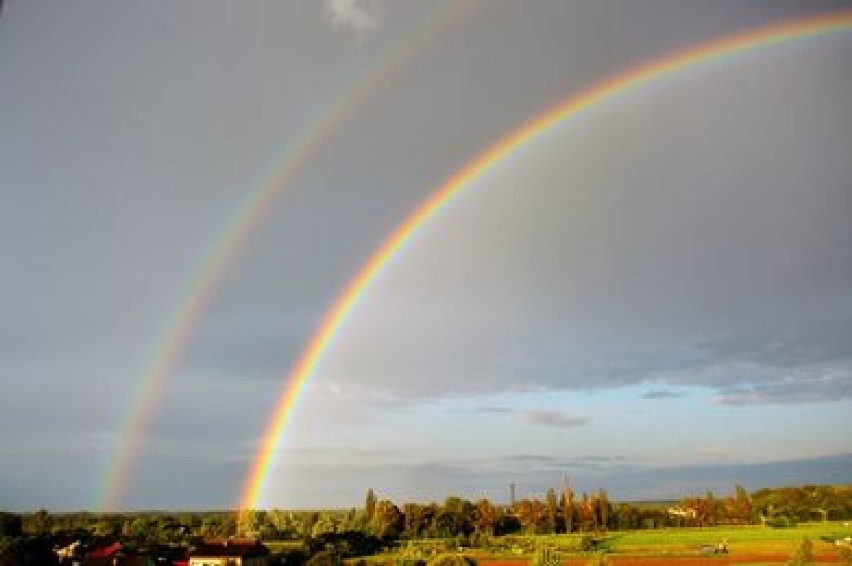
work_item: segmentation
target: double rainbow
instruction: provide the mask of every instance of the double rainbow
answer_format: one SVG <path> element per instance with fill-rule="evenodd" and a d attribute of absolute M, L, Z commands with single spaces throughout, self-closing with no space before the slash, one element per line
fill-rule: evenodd
<path fill-rule="evenodd" d="M 410 241 L 428 225 L 429 221 L 447 207 L 468 188 L 495 166 L 552 128 L 618 96 L 680 71 L 727 57 L 805 38 L 852 30 L 852 10 L 844 10 L 753 29 L 744 33 L 702 44 L 636 67 L 569 97 L 512 132 L 470 162 L 441 185 L 411 214 L 369 258 L 333 303 L 287 378 L 285 387 L 245 483 L 239 506 L 240 510 L 259 509 L 279 444 L 307 383 L 315 373 L 325 354 L 373 283 L 396 257 L 401 255 Z"/>
<path fill-rule="evenodd" d="M 404 69 L 415 56 L 473 13 L 480 5 L 475 3 L 461 3 L 441 11 L 426 21 L 396 49 L 387 55 L 374 71 L 342 93 L 338 99 L 309 129 L 296 145 L 282 157 L 281 162 L 271 169 L 272 173 L 248 195 L 226 224 L 225 229 L 208 250 L 181 298 L 174 313 L 163 330 L 150 358 L 150 363 L 138 381 L 117 436 L 116 444 L 104 469 L 103 476 L 97 483 L 97 508 L 107 511 L 118 509 L 131 476 L 132 466 L 140 451 L 143 433 L 151 419 L 167 382 L 214 295 L 219 283 L 231 264 L 278 197 L 302 172 L 326 143 L 340 130 L 356 109 L 389 84 L 397 73 Z"/>

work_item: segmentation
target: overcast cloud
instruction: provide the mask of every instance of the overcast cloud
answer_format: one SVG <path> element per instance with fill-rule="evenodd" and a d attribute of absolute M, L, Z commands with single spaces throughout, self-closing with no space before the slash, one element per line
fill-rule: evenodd
<path fill-rule="evenodd" d="M 340 290 L 389 233 L 445 179 L 500 138 L 574 92 L 662 54 L 776 21 L 845 7 L 840 1 L 701 0 L 484 2 L 340 0 L 244 3 L 210 0 L 158 3 L 106 0 L 5 2 L 0 24 L 0 323 L 0 508 L 93 508 L 123 439 L 129 410 L 145 391 L 143 381 L 206 256 L 245 204 L 330 116 L 334 124 L 241 244 L 176 357 L 132 461 L 123 507 L 220 508 L 234 504 L 291 368 Z M 323 358 L 283 439 L 265 503 L 308 507 L 355 505 L 368 487 L 398 498 L 441 499 L 451 492 L 502 495 L 509 480 L 540 492 L 569 472 L 592 490 L 602 484 L 620 497 L 677 496 L 739 478 L 753 487 L 779 482 L 847 482 L 852 410 L 852 71 L 852 34 L 844 32 L 778 45 L 693 68 L 617 98 L 547 133 L 490 171 L 425 228 L 370 289 Z"/>

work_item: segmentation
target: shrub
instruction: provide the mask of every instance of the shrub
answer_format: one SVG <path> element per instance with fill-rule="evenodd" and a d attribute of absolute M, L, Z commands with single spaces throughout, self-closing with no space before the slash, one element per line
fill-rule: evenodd
<path fill-rule="evenodd" d="M 771 527 L 776 528 L 790 528 L 796 526 L 796 522 L 791 518 L 784 516 L 778 516 L 768 521 L 766 524 Z"/>

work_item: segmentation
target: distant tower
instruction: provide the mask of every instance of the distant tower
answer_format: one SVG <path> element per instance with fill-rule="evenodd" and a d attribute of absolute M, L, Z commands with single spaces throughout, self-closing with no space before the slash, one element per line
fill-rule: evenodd
<path fill-rule="evenodd" d="M 516 501 L 516 484 L 512 481 L 509 486 L 510 490 L 510 496 L 509 501 L 510 509 L 514 509 Z"/>

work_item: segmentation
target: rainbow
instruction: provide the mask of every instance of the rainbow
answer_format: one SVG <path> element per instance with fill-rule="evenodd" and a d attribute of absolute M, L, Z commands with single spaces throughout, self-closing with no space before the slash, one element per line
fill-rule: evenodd
<path fill-rule="evenodd" d="M 124 412 L 124 421 L 119 427 L 116 443 L 102 477 L 95 487 L 99 490 L 97 508 L 106 511 L 118 509 L 130 478 L 132 465 L 142 445 L 142 435 L 155 411 L 156 402 L 161 396 L 164 388 L 189 339 L 194 333 L 224 274 L 257 226 L 262 223 L 272 204 L 289 184 L 301 173 L 327 141 L 339 131 L 353 111 L 380 90 L 422 50 L 473 13 L 479 4 L 461 3 L 440 12 L 422 24 L 412 36 L 388 56 L 363 80 L 357 82 L 340 96 L 336 103 L 315 122 L 298 144 L 285 156 L 282 163 L 270 169 L 272 173 L 255 190 L 251 191 L 232 217 L 219 237 L 203 256 L 203 260 L 179 302 L 155 346 L 149 363 L 132 394 L 130 405 Z"/>
<path fill-rule="evenodd" d="M 752 29 L 740 34 L 697 45 L 631 69 L 571 96 L 521 126 L 476 157 L 434 190 L 422 204 L 410 214 L 368 259 L 332 304 L 287 378 L 285 387 L 261 443 L 260 449 L 247 476 L 239 504 L 239 510 L 260 509 L 265 486 L 275 459 L 277 449 L 306 384 L 316 372 L 325 354 L 372 284 L 396 257 L 400 256 L 410 241 L 426 227 L 430 220 L 479 179 L 508 157 L 552 128 L 591 109 L 666 76 L 706 63 L 737 54 L 814 36 L 852 30 L 852 10 L 843 10 Z"/>

